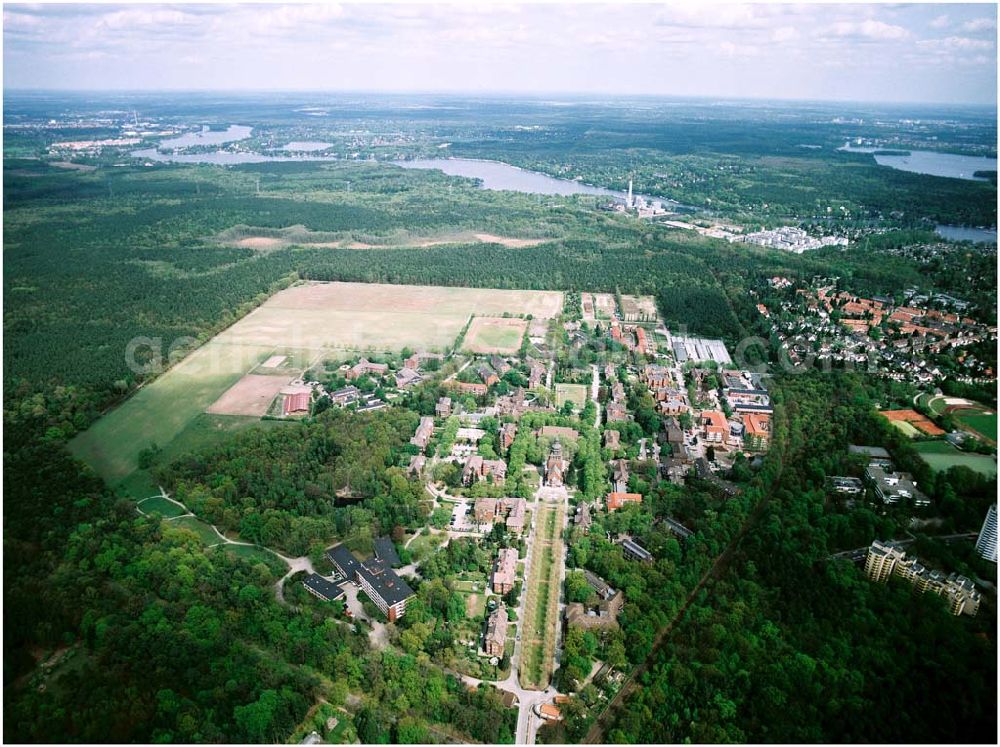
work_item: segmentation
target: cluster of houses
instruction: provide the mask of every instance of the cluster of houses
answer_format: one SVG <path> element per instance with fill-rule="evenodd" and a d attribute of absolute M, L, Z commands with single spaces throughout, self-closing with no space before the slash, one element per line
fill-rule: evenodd
<path fill-rule="evenodd" d="M 934 362 L 933 357 L 947 352 L 960 370 L 959 380 L 970 381 L 996 380 L 991 363 L 979 359 L 965 348 L 983 342 L 997 342 L 997 326 L 980 323 L 971 318 L 917 305 L 916 295 L 906 304 L 897 305 L 893 299 L 883 296 L 863 297 L 835 289 L 830 285 L 811 289 L 796 289 L 794 296 L 783 299 L 771 308 L 760 302 L 756 308 L 770 323 L 771 329 L 792 363 L 799 364 L 811 358 L 818 361 L 876 368 L 891 378 L 922 384 L 934 383 L 947 375 Z"/>
<path fill-rule="evenodd" d="M 612 320 L 609 326 L 609 332 L 611 339 L 623 345 L 628 349 L 646 355 L 653 355 L 657 349 L 655 343 L 643 327 L 637 325 L 621 324 L 616 320 Z"/>
<path fill-rule="evenodd" d="M 490 498 L 483 498 L 477 499 L 474 505 L 474 516 L 477 523 L 481 525 L 492 525 L 502 521 L 508 530 L 515 534 L 521 534 L 525 527 L 527 504 L 524 498 L 508 497 L 498 499 Z"/>
<path fill-rule="evenodd" d="M 875 540 L 869 548 L 865 563 L 865 574 L 873 581 L 886 584 L 891 577 L 898 577 L 910 583 L 914 589 L 920 593 L 930 592 L 945 598 L 952 614 L 975 616 L 979 610 L 981 595 L 971 580 L 954 572 L 948 575 L 927 568 L 915 558 L 907 558 L 904 550 L 890 543 Z"/>

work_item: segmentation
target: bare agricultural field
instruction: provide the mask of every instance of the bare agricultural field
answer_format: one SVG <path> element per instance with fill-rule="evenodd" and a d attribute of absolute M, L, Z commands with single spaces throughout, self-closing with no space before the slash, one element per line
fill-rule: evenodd
<path fill-rule="evenodd" d="M 206 413 L 225 415 L 245 415 L 261 417 L 266 414 L 271 403 L 282 388 L 293 379 L 288 376 L 282 376 L 247 374 L 231 387 L 206 409 Z"/>
<path fill-rule="evenodd" d="M 628 319 L 638 317 L 657 317 L 657 311 L 655 299 L 651 296 L 630 296 L 622 295 L 622 312 L 623 318 Z"/>
<path fill-rule="evenodd" d="M 548 318 L 558 314 L 562 307 L 562 293 L 554 292 L 331 282 L 303 284 L 281 291 L 218 337 L 218 341 L 310 349 L 353 349 L 398 350 L 406 347 L 441 351 L 453 342 L 471 315 L 498 316 L 506 312 Z"/>
<path fill-rule="evenodd" d="M 614 317 L 616 310 L 616 302 L 613 294 L 601 293 L 594 293 L 593 298 L 594 308 L 595 314 L 598 319 L 609 319 Z"/>
<path fill-rule="evenodd" d="M 523 337 L 528 325 L 527 320 L 512 318 L 475 317 L 472 321 L 464 339 L 463 349 L 475 353 L 496 353 L 509 354 L 516 353 L 520 348 Z"/>

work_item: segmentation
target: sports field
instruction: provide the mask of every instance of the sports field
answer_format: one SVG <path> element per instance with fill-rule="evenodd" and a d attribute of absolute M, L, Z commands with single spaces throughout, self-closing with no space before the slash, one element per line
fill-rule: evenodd
<path fill-rule="evenodd" d="M 464 339 L 463 347 L 466 351 L 477 353 L 490 353 L 513 354 L 519 351 L 528 322 L 524 319 L 487 317 L 477 317 L 472 320 Z"/>
<path fill-rule="evenodd" d="M 582 410 L 586 403 L 587 397 L 587 386 L 581 384 L 561 383 L 555 383 L 556 405 L 561 408 L 566 401 L 572 401 L 576 410 Z"/>
<path fill-rule="evenodd" d="M 945 441 L 914 442 L 913 448 L 917 451 L 921 458 L 934 471 L 943 471 L 955 466 L 965 466 L 988 477 L 996 475 L 996 463 L 993 457 L 985 455 L 967 453 L 960 451 Z"/>
<path fill-rule="evenodd" d="M 998 427 L 998 417 L 996 413 L 990 414 L 982 411 L 966 410 L 962 410 L 955 413 L 956 418 L 969 429 L 977 433 L 992 442 L 996 442 Z"/>
<path fill-rule="evenodd" d="M 526 582 L 526 594 L 524 610 L 525 619 L 522 623 L 522 652 L 519 664 L 519 678 L 523 688 L 542 690 L 548 686 L 551 677 L 559 625 L 558 606 L 563 557 L 563 543 L 561 538 L 565 508 L 563 503 L 554 504 L 546 503 L 540 508 L 533 548 L 530 576 Z"/>
<path fill-rule="evenodd" d="M 886 418 L 895 426 L 911 438 L 920 435 L 940 436 L 945 434 L 945 431 L 936 425 L 925 416 L 911 409 L 904 409 L 900 410 L 888 410 L 880 411 L 881 415 Z"/>

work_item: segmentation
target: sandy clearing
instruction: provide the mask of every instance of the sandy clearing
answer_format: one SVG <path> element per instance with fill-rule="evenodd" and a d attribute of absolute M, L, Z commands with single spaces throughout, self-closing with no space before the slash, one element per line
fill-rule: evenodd
<path fill-rule="evenodd" d="M 270 404 L 277 395 L 292 379 L 283 377 L 247 374 L 225 392 L 211 405 L 206 409 L 206 413 L 215 414 L 262 416 L 266 414 Z"/>
<path fill-rule="evenodd" d="M 399 239 L 384 243 L 374 243 L 344 239 L 332 241 L 310 241 L 312 231 L 304 230 L 280 229 L 287 235 L 277 236 L 248 236 L 237 239 L 225 239 L 225 232 L 220 236 L 221 242 L 234 246 L 259 250 L 270 250 L 295 245 L 312 248 L 342 248 L 358 250 L 397 248 L 422 248 L 473 243 L 487 243 L 498 244 L 508 248 L 523 248 L 532 247 L 555 240 L 551 238 L 537 239 L 526 239 L 506 237 L 488 233 L 458 233 L 442 237 Z"/>
<path fill-rule="evenodd" d="M 480 242 L 500 244 L 509 248 L 519 248 L 534 247 L 554 239 L 522 239 L 503 237 L 495 235 L 483 233 L 473 234 Z"/>
<path fill-rule="evenodd" d="M 273 355 L 261 364 L 261 368 L 276 368 L 282 364 L 287 358 L 287 356 L 281 355 Z"/>
<path fill-rule="evenodd" d="M 235 241 L 235 246 L 242 248 L 259 249 L 268 249 L 280 247 L 287 244 L 286 240 L 266 237 L 249 237 Z"/>

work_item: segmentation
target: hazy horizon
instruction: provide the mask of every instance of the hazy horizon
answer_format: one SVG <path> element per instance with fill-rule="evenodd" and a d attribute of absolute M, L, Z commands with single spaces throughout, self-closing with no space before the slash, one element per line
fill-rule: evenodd
<path fill-rule="evenodd" d="M 532 5 L 459 6 L 438 4 L 242 5 L 34 5 L 9 3 L 4 6 L 4 86 L 7 91 L 340 94 L 685 98 L 885 104 L 994 106 L 996 102 L 996 4 L 900 5 L 896 4 L 834 5 L 789 4 Z"/>

